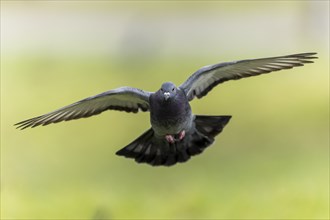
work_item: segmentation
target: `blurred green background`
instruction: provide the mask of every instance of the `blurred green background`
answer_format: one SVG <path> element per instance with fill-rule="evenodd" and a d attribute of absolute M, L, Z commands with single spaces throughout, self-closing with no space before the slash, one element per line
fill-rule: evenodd
<path fill-rule="evenodd" d="M 8 219 L 192 219 L 329 219 L 329 1 L 217 1 L 169 2 L 69 1 L 1 1 L 1 219 Z M 229 82 L 219 86 L 206 97 L 192 102 L 193 111 L 197 114 L 233 115 L 232 119 L 214 145 L 198 156 L 185 163 L 168 168 L 142 165 L 115 155 L 116 151 L 123 147 L 150 127 L 148 113 L 132 114 L 112 111 L 90 118 L 21 131 L 14 128 L 13 124 L 25 119 L 43 114 L 86 97 L 121 86 L 132 86 L 155 92 L 164 81 L 172 81 L 179 86 L 192 72 L 205 65 L 225 61 L 291 54 L 300 52 L 318 52 L 319 59 L 313 64 L 302 67 L 238 81 Z"/>

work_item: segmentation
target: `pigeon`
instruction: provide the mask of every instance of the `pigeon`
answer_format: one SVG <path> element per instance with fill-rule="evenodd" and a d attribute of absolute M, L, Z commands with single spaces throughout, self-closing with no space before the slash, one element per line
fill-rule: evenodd
<path fill-rule="evenodd" d="M 199 99 L 205 96 L 216 86 L 227 81 L 239 79 L 263 74 L 284 69 L 289 69 L 309 63 L 313 63 L 312 59 L 316 59 L 316 53 L 302 53 L 290 55 L 255 59 L 248 59 L 230 62 L 224 62 L 212 65 L 205 66 L 196 71 L 184 82 L 178 88 L 173 82 L 167 82 L 163 83 L 158 91 L 154 92 L 150 92 L 135 88 L 129 87 L 122 87 L 115 89 L 93 96 L 84 99 L 46 114 L 23 121 L 16 124 L 17 128 L 24 129 L 29 127 L 33 127 L 88 117 L 96 115 L 108 110 L 115 110 L 136 113 L 140 111 L 144 112 L 149 111 L 151 127 L 140 136 L 125 147 L 116 152 L 117 155 L 135 159 L 136 162 L 148 164 L 154 166 L 170 166 L 188 161 L 193 156 L 200 154 L 215 141 L 215 137 L 220 134 L 231 118 L 231 115 L 197 115 L 193 114 L 189 103 L 195 98 Z"/>

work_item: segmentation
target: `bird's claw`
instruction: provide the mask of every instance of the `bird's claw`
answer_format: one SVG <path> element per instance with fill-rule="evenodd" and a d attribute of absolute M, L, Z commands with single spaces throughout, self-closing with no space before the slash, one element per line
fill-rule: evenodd
<path fill-rule="evenodd" d="M 175 140 L 173 136 L 171 135 L 166 135 L 165 138 L 168 143 L 173 144 L 174 144 Z"/>
<path fill-rule="evenodd" d="M 177 141 L 181 141 L 185 136 L 185 132 L 183 129 L 178 135 L 178 139 L 177 139 L 172 135 L 169 134 L 165 136 L 166 141 L 171 144 L 174 144 L 176 140 Z"/>
<path fill-rule="evenodd" d="M 185 130 L 182 130 L 179 134 L 179 140 L 181 141 L 185 136 Z"/>

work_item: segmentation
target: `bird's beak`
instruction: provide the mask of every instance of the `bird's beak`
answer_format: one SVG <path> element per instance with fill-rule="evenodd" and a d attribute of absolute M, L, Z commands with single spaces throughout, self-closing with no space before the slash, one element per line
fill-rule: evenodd
<path fill-rule="evenodd" d="M 165 101 L 166 99 L 167 101 L 170 96 L 170 92 L 164 92 Z"/>

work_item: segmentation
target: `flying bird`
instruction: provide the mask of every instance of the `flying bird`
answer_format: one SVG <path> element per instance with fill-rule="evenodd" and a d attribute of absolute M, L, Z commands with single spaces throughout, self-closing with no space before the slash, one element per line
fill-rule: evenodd
<path fill-rule="evenodd" d="M 116 152 L 117 155 L 135 159 L 139 163 L 146 163 L 155 166 L 170 166 L 180 162 L 186 162 L 190 157 L 201 153 L 214 142 L 215 138 L 223 129 L 231 119 L 230 115 L 215 116 L 205 115 L 193 115 L 189 102 L 196 98 L 201 98 L 205 96 L 217 85 L 230 80 L 234 80 L 263 74 L 284 69 L 289 69 L 309 63 L 313 63 L 312 59 L 316 59 L 316 53 L 301 53 L 291 55 L 266 58 L 240 60 L 231 62 L 226 62 L 205 66 L 195 72 L 183 83 L 178 87 L 171 82 L 167 82 L 163 83 L 158 91 L 154 92 L 150 92 L 135 88 L 129 87 L 123 87 L 108 91 L 79 101 L 72 104 L 46 114 L 23 121 L 16 124 L 17 128 L 24 129 L 29 127 L 33 127 L 88 117 L 99 114 L 107 110 L 116 110 L 136 113 L 140 111 L 149 111 L 151 127 L 135 140 L 120 150 Z"/>

